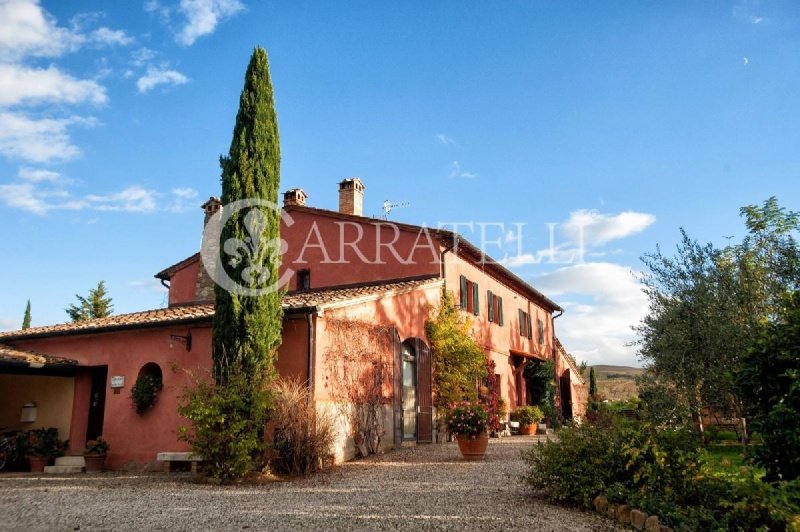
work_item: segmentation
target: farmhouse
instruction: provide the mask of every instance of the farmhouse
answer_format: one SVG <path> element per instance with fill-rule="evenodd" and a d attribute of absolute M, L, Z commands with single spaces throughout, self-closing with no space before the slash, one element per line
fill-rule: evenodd
<path fill-rule="evenodd" d="M 559 408 L 567 419 L 585 413 L 585 385 L 574 362 L 555 337 L 555 320 L 563 311 L 558 305 L 454 232 L 363 217 L 364 184 L 356 177 L 339 182 L 339 211 L 311 208 L 302 189 L 285 191 L 280 236 L 285 242 L 280 276 L 289 283 L 282 303 L 285 312 L 278 367 L 280 374 L 308 382 L 318 408 L 333 408 L 339 400 L 331 387 L 332 364 L 330 356 L 342 342 L 334 327 L 344 321 L 376 326 L 392 332 L 384 356 L 389 372 L 386 388 L 384 447 L 437 441 L 431 382 L 431 355 L 423 325 L 445 289 L 452 292 L 462 311 L 471 315 L 474 336 L 494 362 L 498 391 L 510 409 L 527 403 L 524 364 L 555 360 Z M 155 274 L 169 290 L 168 307 L 86 321 L 0 333 L 0 426 L 25 429 L 47 426 L 58 427 L 61 438 L 70 440 L 70 453 L 80 454 L 86 441 L 101 435 L 112 445 L 106 464 L 115 469 L 150 465 L 159 452 L 189 450 L 177 437 L 178 427 L 186 422 L 176 412 L 184 388 L 210 371 L 214 282 L 200 252 Z M 159 378 L 164 384 L 153 407 L 137 414 L 131 399 L 131 386 L 144 374 Z M 337 444 L 337 460 L 353 456 L 353 440 L 344 426 Z M 213 197 L 203 205 L 206 224 L 222 211 L 222 204 Z M 28 404 L 28 421 L 21 423 L 21 410 Z"/>

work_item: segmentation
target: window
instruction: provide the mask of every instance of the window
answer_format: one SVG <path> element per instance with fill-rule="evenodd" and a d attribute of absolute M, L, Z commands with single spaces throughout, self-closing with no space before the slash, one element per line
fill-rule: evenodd
<path fill-rule="evenodd" d="M 487 292 L 488 320 L 502 326 L 503 324 L 503 319 L 502 298 L 494 294 L 490 291 Z"/>
<path fill-rule="evenodd" d="M 463 274 L 460 278 L 460 305 L 462 310 L 465 310 L 477 316 L 480 315 L 479 292 L 479 288 L 478 284 L 468 280 Z"/>
<path fill-rule="evenodd" d="M 527 313 L 520 309 L 519 310 L 519 322 L 520 336 L 530 339 L 532 338 L 532 327 L 531 316 Z"/>
<path fill-rule="evenodd" d="M 545 343 L 544 332 L 544 323 L 540 318 L 538 321 L 538 340 L 540 345 L 542 345 Z"/>
<path fill-rule="evenodd" d="M 310 273 L 310 269 L 305 269 L 297 271 L 297 290 L 308 290 L 311 288 Z"/>

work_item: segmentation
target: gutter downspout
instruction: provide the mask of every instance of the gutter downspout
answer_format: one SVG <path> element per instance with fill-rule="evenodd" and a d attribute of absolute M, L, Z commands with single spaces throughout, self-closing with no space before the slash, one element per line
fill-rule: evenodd
<path fill-rule="evenodd" d="M 558 314 L 553 316 L 552 318 L 553 350 L 554 374 L 556 395 L 558 399 L 560 414 L 563 418 L 563 399 L 561 396 L 561 383 L 557 365 L 557 351 L 555 329 L 555 320 L 564 314 L 563 308 Z"/>
<path fill-rule="evenodd" d="M 308 312 L 306 315 L 306 320 L 308 329 L 307 348 L 307 386 L 309 391 L 308 396 L 308 401 L 310 405 L 313 400 L 314 391 L 313 386 L 313 379 L 314 375 L 313 370 L 313 363 L 315 352 L 315 329 L 314 316 L 313 312 Z"/>

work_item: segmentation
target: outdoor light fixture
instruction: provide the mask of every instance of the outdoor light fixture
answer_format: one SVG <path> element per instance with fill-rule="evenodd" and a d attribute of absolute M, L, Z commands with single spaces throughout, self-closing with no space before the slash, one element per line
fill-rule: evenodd
<path fill-rule="evenodd" d="M 37 415 L 37 404 L 34 402 L 29 402 L 24 404 L 21 411 L 20 422 L 23 423 L 31 423 L 36 421 Z"/>
<path fill-rule="evenodd" d="M 191 351 L 192 341 L 192 337 L 191 330 L 189 330 L 186 336 L 182 336 L 178 335 L 170 334 L 169 341 L 169 345 L 172 349 L 175 341 L 185 344 L 187 353 Z"/>

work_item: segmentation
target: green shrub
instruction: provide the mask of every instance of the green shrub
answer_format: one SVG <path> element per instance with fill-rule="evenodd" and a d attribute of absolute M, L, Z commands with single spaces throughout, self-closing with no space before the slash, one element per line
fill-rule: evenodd
<path fill-rule="evenodd" d="M 524 455 L 528 465 L 527 482 L 533 489 L 552 501 L 577 503 L 589 507 L 593 498 L 600 493 L 607 493 L 612 485 L 624 482 L 626 475 L 626 464 L 621 452 L 622 444 L 620 433 L 595 424 L 585 424 L 578 427 L 568 427 L 560 430 L 558 442 L 544 444 L 540 443 Z"/>
<path fill-rule="evenodd" d="M 206 381 L 198 381 L 194 388 L 186 389 L 179 407 L 179 413 L 191 422 L 192 427 L 180 426 L 179 438 L 192 446 L 193 451 L 201 456 L 203 460 L 200 465 L 201 471 L 207 476 L 225 483 L 231 482 L 243 476 L 256 466 L 263 455 L 263 434 L 269 397 L 262 384 L 242 375 L 231 375 L 225 384 L 216 384 Z"/>
<path fill-rule="evenodd" d="M 800 512 L 800 481 L 770 484 L 759 481 L 752 472 L 733 479 L 716 475 L 706 466 L 699 438 L 689 429 L 658 428 L 645 423 L 618 421 L 605 417 L 602 422 L 567 428 L 560 432 L 559 441 L 537 446 L 524 455 L 528 465 L 527 482 L 539 493 L 552 501 L 577 503 L 589 507 L 594 496 L 605 494 L 611 502 L 625 502 L 650 514 L 659 515 L 660 522 L 682 530 L 784 530 Z"/>
<path fill-rule="evenodd" d="M 163 387 L 162 379 L 156 375 L 146 374 L 142 374 L 137 379 L 131 391 L 131 395 L 137 414 L 141 415 L 149 409 L 155 402 L 158 393 Z"/>
<path fill-rule="evenodd" d="M 25 445 L 25 455 L 30 457 L 45 458 L 50 458 L 62 456 L 66 452 L 69 442 L 58 439 L 58 429 L 53 427 L 29 430 L 26 434 Z"/>
<path fill-rule="evenodd" d="M 534 425 L 540 423 L 544 416 L 541 408 L 538 406 L 520 406 L 515 409 L 513 414 L 515 421 L 519 421 L 520 425 Z"/>
<path fill-rule="evenodd" d="M 275 472 L 299 475 L 305 475 L 319 470 L 332 454 L 335 436 L 334 419 L 329 415 L 317 412 L 313 402 L 309 401 L 309 390 L 304 383 L 296 379 L 279 379 L 273 387 L 273 405 L 270 412 L 272 420 L 276 426 L 273 438 L 273 447 L 277 458 L 271 463 Z"/>

